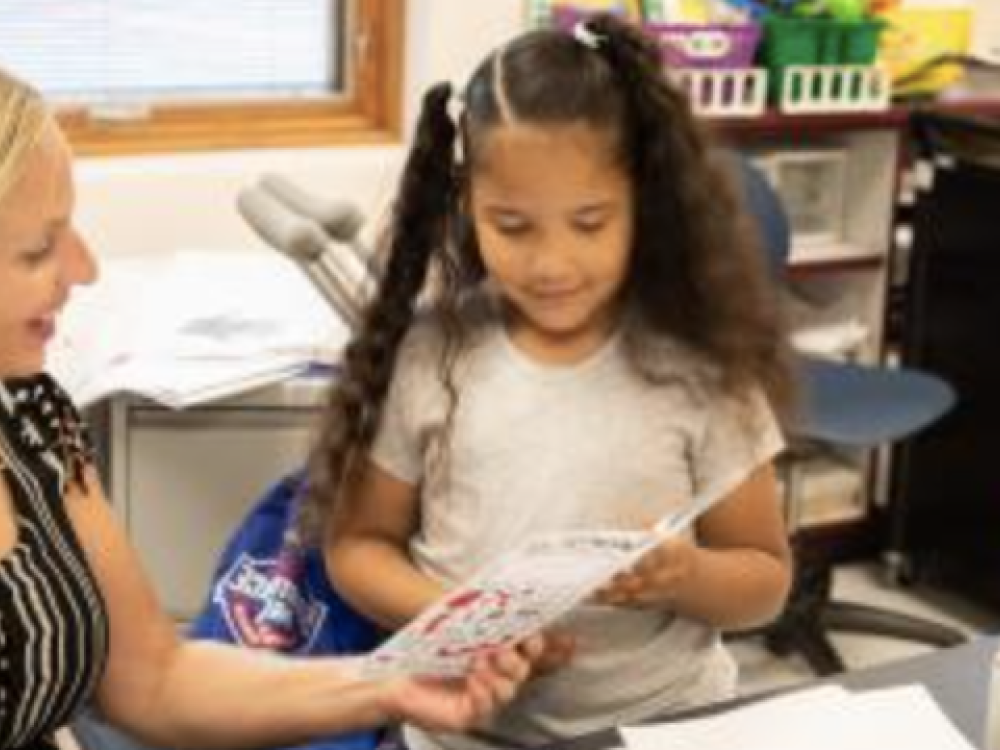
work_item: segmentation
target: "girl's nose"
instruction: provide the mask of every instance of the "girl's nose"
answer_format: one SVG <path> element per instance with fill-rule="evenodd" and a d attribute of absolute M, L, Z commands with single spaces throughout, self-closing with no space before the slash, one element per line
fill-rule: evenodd
<path fill-rule="evenodd" d="M 531 258 L 531 272 L 534 277 L 542 279 L 558 278 L 564 275 L 570 266 L 569 260 L 568 243 L 571 240 L 557 233 L 548 236 L 534 248 Z"/>

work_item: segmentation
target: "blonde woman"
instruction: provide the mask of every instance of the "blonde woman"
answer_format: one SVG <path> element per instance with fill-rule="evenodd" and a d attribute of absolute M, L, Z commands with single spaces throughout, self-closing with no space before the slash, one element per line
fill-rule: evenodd
<path fill-rule="evenodd" d="M 499 653 L 481 661 L 465 679 L 451 682 L 402 679 L 374 682 L 360 680 L 345 660 L 288 660 L 215 644 L 181 642 L 161 608 L 101 490 L 80 416 L 64 392 L 44 371 L 46 345 L 54 334 L 58 314 L 75 285 L 91 283 L 98 275 L 94 257 L 72 224 L 74 196 L 69 148 L 40 96 L 30 87 L 0 71 L 0 485 L 0 750 L 51 747 L 53 732 L 68 723 L 85 703 L 95 703 L 107 718 L 146 742 L 160 746 L 214 747 L 285 745 L 385 722 L 406 720 L 437 729 L 460 730 L 480 721 L 508 700 L 525 677 L 534 646 Z"/>

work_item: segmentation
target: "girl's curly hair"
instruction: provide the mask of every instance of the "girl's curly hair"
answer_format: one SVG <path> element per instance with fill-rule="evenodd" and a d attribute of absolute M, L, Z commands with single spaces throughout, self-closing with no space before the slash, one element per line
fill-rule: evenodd
<path fill-rule="evenodd" d="M 563 32 L 549 29 L 528 32 L 488 57 L 474 73 L 462 97 L 465 106 L 457 124 L 449 113 L 450 85 L 438 84 L 426 94 L 412 147 L 383 241 L 384 275 L 360 329 L 349 346 L 324 415 L 321 435 L 311 456 L 307 528 L 326 516 L 346 482 L 351 482 L 376 434 L 399 348 L 414 319 L 417 300 L 442 322 L 446 342 L 439 375 L 452 400 L 451 414 L 458 399 L 451 372 L 466 335 L 459 309 L 462 294 L 478 287 L 485 276 L 474 229 L 465 209 L 470 181 L 475 178 L 478 159 L 494 129 L 516 122 L 543 125 L 587 124 L 608 137 L 632 182 L 635 198 L 633 259 L 622 294 L 625 306 L 649 335 L 664 335 L 694 351 L 711 364 L 719 389 L 740 395 L 760 386 L 779 415 L 787 418 L 795 401 L 795 385 L 776 299 L 750 217 L 744 211 L 723 158 L 696 121 L 683 94 L 668 81 L 657 47 L 636 29 L 611 15 L 592 17 L 587 26 L 598 41 L 594 48 Z M 628 348 L 641 371 L 642 339 L 633 337 Z"/>

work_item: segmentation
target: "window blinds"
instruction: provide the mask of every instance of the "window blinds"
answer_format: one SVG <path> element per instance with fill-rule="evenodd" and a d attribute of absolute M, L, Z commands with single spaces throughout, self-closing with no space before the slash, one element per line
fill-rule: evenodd
<path fill-rule="evenodd" d="M 56 101 L 71 103 L 138 100 L 272 98 L 325 96 L 343 92 L 346 85 L 345 56 L 349 0 L 3 0 L 0 10 L 0 64 L 33 83 Z"/>

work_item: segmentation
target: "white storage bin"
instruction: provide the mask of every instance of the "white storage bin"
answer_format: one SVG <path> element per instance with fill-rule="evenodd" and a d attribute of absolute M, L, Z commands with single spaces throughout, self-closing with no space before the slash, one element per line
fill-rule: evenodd
<path fill-rule="evenodd" d="M 775 187 L 781 196 L 790 222 L 796 248 L 837 245 L 844 240 L 846 173 L 847 152 L 841 148 L 801 151 L 796 150 L 782 151 L 772 157 L 769 173 L 773 178 Z"/>

